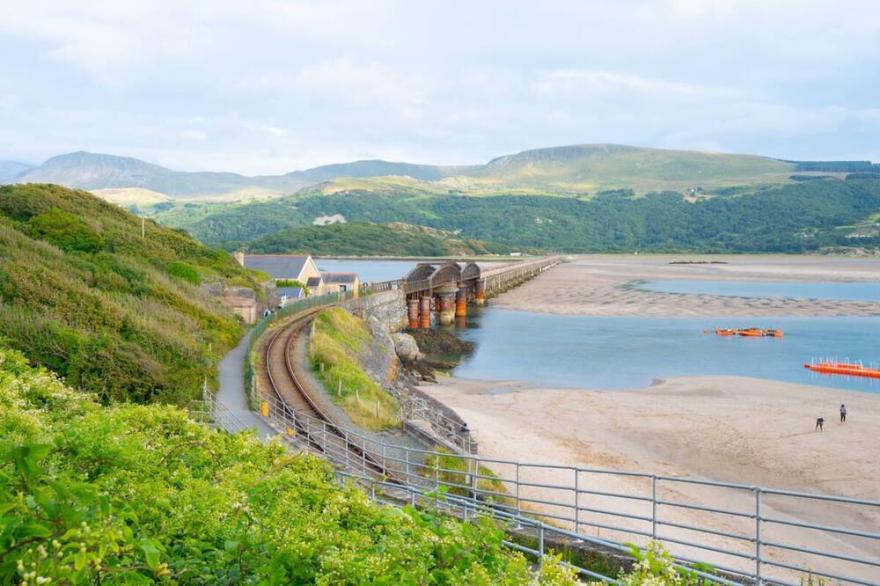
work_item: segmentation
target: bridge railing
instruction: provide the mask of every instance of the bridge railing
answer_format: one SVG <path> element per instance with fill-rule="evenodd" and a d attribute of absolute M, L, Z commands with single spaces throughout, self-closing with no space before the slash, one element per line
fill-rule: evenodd
<path fill-rule="evenodd" d="M 644 548 L 652 540 L 662 541 L 682 565 L 708 561 L 720 574 L 711 580 L 720 583 L 766 583 L 797 586 L 811 575 L 850 584 L 873 585 L 880 581 L 880 501 L 801 492 L 648 473 L 545 463 L 523 462 L 398 445 L 352 430 L 346 430 L 294 410 L 282 402 L 270 399 L 264 418 L 285 439 L 332 462 L 342 474 L 363 480 L 367 486 L 394 487 L 415 497 L 422 504 L 431 499 L 438 506 L 451 506 L 466 518 L 478 511 L 538 528 L 546 534 L 624 551 L 630 542 Z M 351 453 L 350 446 L 356 445 L 386 471 L 381 475 L 367 458 Z"/>

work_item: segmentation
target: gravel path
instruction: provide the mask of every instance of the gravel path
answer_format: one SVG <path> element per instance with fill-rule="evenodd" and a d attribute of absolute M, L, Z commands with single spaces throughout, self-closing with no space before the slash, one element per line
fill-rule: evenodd
<path fill-rule="evenodd" d="M 259 437 L 265 440 L 277 434 L 254 413 L 249 409 L 244 384 L 244 370 L 243 361 L 247 352 L 252 331 L 250 331 L 242 339 L 239 344 L 224 357 L 219 366 L 219 389 L 215 398 L 223 405 L 247 428 L 255 428 Z"/>

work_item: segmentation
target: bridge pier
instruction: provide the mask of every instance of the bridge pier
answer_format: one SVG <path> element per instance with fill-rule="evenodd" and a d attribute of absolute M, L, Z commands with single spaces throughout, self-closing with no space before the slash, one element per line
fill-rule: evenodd
<path fill-rule="evenodd" d="M 420 327 L 424 329 L 429 329 L 431 325 L 431 302 L 432 300 L 430 295 L 426 295 L 421 297 L 419 301 L 420 305 Z"/>
<path fill-rule="evenodd" d="M 467 316 L 468 288 L 465 285 L 456 291 L 455 304 L 455 317 L 460 318 Z"/>
<path fill-rule="evenodd" d="M 485 287 L 486 283 L 482 278 L 476 282 L 474 296 L 474 301 L 477 306 L 481 306 L 485 305 L 485 293 L 486 295 Z"/>
<path fill-rule="evenodd" d="M 456 303 L 457 285 L 447 285 L 437 290 L 439 298 L 439 323 L 442 325 L 452 325 L 456 314 Z"/>
<path fill-rule="evenodd" d="M 420 301 L 418 297 L 412 297 L 407 300 L 408 308 L 408 322 L 410 330 L 419 328 L 420 322 L 420 313 L 419 311 Z"/>

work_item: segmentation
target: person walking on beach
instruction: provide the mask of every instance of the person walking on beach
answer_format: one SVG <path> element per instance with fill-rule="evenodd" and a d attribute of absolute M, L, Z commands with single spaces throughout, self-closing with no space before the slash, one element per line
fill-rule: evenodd
<path fill-rule="evenodd" d="M 846 423 L 846 416 L 847 412 L 846 409 L 845 404 L 841 404 L 840 409 L 840 423 Z"/>

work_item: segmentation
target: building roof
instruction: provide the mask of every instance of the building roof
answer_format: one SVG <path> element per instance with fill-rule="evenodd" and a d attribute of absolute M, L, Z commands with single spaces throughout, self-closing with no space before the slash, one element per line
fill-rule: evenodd
<path fill-rule="evenodd" d="M 344 284 L 348 284 L 355 283 L 358 279 L 357 273 L 345 272 L 322 272 L 321 274 L 325 283 Z"/>
<path fill-rule="evenodd" d="M 319 277 L 309 277 L 306 284 L 308 288 L 313 288 L 318 287 L 321 285 L 322 279 Z"/>
<path fill-rule="evenodd" d="M 304 267 L 310 258 L 308 255 L 244 255 L 244 267 L 251 269 L 259 270 L 269 274 L 276 279 L 297 279 L 300 275 Z"/>
<path fill-rule="evenodd" d="M 277 290 L 278 295 L 289 298 L 299 298 L 303 296 L 303 289 L 298 287 L 278 287 Z"/>

